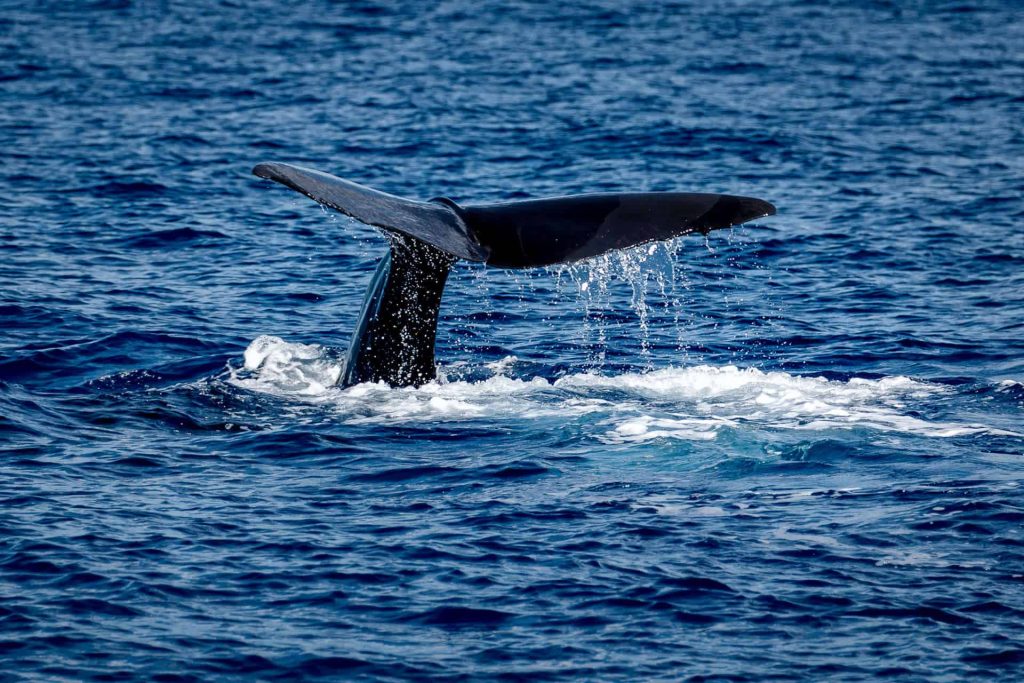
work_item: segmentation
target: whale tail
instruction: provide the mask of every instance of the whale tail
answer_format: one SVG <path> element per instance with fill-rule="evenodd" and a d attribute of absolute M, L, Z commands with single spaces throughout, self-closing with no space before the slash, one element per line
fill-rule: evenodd
<path fill-rule="evenodd" d="M 643 193 L 595 194 L 462 206 L 444 197 L 425 202 L 394 196 L 322 172 L 282 163 L 261 163 L 252 170 L 255 175 L 284 184 L 322 204 L 383 231 L 391 243 L 389 254 L 382 260 L 369 287 L 360 319 L 351 342 L 342 385 L 382 381 L 393 386 L 418 386 L 435 378 L 434 343 L 441 298 L 450 267 L 459 258 L 504 268 L 525 268 L 572 262 L 641 244 L 732 226 L 776 213 L 774 205 L 756 198 L 700 193 Z"/>

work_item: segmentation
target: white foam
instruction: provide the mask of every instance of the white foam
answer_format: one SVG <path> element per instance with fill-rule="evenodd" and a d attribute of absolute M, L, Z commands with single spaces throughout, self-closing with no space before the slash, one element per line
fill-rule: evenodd
<path fill-rule="evenodd" d="M 624 420 L 603 436 L 602 440 L 608 443 L 635 443 L 665 438 L 698 441 L 715 439 L 718 434 L 718 427 L 723 424 L 736 424 L 714 419 L 706 420 L 685 418 L 679 419 L 665 419 L 644 415 Z"/>
<path fill-rule="evenodd" d="M 575 374 L 550 382 L 542 378 L 519 379 L 512 376 L 517 360 L 512 356 L 486 366 L 494 375 L 475 382 L 439 380 L 418 388 L 392 388 L 382 384 L 363 384 L 344 389 L 335 386 L 345 369 L 337 354 L 319 345 L 290 343 L 276 337 L 260 336 L 246 349 L 244 369 L 232 372 L 230 382 L 245 389 L 331 407 L 342 421 L 364 424 L 460 422 L 513 426 L 532 419 L 554 419 L 554 426 L 575 425 L 598 440 L 609 444 L 638 443 L 659 440 L 710 441 L 728 430 L 790 430 L 813 431 L 863 429 L 941 437 L 987 434 L 1019 435 L 981 425 L 934 422 L 912 416 L 908 408 L 952 389 L 903 377 L 838 381 L 749 368 L 700 366 L 607 376 L 589 373 Z"/>
<path fill-rule="evenodd" d="M 278 337 L 263 335 L 254 340 L 244 352 L 244 368 L 255 373 L 251 378 L 236 381 L 241 385 L 253 390 L 286 395 L 317 395 L 322 394 L 337 383 L 342 374 L 343 366 L 332 359 L 323 347 L 311 344 L 289 343 Z"/>

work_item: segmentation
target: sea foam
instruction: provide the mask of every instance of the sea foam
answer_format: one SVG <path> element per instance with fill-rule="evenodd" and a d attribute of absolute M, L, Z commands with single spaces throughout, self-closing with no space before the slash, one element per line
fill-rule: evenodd
<path fill-rule="evenodd" d="M 545 418 L 573 421 L 587 415 L 587 423 L 601 425 L 595 437 L 610 444 L 670 439 L 698 441 L 714 440 L 724 430 L 741 428 L 814 431 L 862 429 L 937 437 L 1011 433 L 982 425 L 930 421 L 915 416 L 917 404 L 950 392 L 947 386 L 898 376 L 875 379 L 854 378 L 844 381 L 749 368 L 701 365 L 613 375 L 575 373 L 555 379 L 513 377 L 517 360 L 512 356 L 486 366 L 494 375 L 478 381 L 448 380 L 442 367 L 437 380 L 420 387 L 393 388 L 381 383 L 367 383 L 345 388 L 336 386 L 345 366 L 337 352 L 315 344 L 291 343 L 277 337 L 261 336 L 252 342 L 244 355 L 244 367 L 231 372 L 230 382 L 241 388 L 295 401 L 326 405 L 335 410 L 339 421 L 363 424 L 400 424 L 434 422 L 516 421 Z"/>

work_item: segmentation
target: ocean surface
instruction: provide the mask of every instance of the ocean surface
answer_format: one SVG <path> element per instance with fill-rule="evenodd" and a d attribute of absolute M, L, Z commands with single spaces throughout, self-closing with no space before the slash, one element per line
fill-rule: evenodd
<path fill-rule="evenodd" d="M 1013 0 L 602 2 L 14 2 L 0 1 L 0 681 L 423 680 L 446 681 L 1018 681 L 1024 674 L 1024 10 Z M 421 388 L 333 387 L 366 286 L 386 243 L 376 232 L 249 172 L 267 159 L 311 166 L 403 196 L 478 202 L 596 191 L 709 191 L 762 197 L 778 205 L 778 216 L 566 267 L 511 272 L 461 262 L 452 272 L 438 332 L 439 380 Z"/>

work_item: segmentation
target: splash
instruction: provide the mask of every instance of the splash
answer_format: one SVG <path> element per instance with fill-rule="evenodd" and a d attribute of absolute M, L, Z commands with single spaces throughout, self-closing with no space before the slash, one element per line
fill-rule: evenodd
<path fill-rule="evenodd" d="M 589 372 L 554 379 L 516 377 L 517 359 L 509 357 L 487 366 L 493 376 L 480 381 L 448 380 L 443 367 L 438 380 L 418 388 L 392 388 L 382 384 L 363 384 L 343 389 L 334 386 L 344 369 L 338 353 L 317 345 L 289 343 L 277 337 L 261 336 L 246 349 L 244 368 L 231 371 L 229 382 L 239 388 L 330 408 L 337 419 L 355 424 L 400 424 L 459 423 L 515 426 L 528 420 L 549 419 L 557 426 L 573 425 L 608 444 L 669 440 L 708 441 L 730 431 L 820 431 L 860 429 L 935 437 L 955 437 L 982 433 L 1021 436 L 982 425 L 930 421 L 916 416 L 924 403 L 950 393 L 950 388 L 901 376 L 840 381 L 730 366 L 715 367 L 706 365 L 607 376 Z"/>
<path fill-rule="evenodd" d="M 313 344 L 289 343 L 278 337 L 263 335 L 254 340 L 244 352 L 244 369 L 255 374 L 241 385 L 257 391 L 299 395 L 320 395 L 338 383 L 344 369 L 344 364 L 338 362 L 337 357 L 324 347 Z"/>
<path fill-rule="evenodd" d="M 745 359 L 756 344 L 743 343 L 748 340 L 771 334 L 770 329 L 777 324 L 780 310 L 764 287 L 753 290 L 747 284 L 752 276 L 759 281 L 771 279 L 771 273 L 751 251 L 751 241 L 730 229 L 713 245 L 705 235 L 702 249 L 694 250 L 691 242 L 680 240 L 646 244 L 573 263 L 554 266 L 549 269 L 555 277 L 556 289 L 566 301 L 575 300 L 582 314 L 582 344 L 591 349 L 588 367 L 597 371 L 603 368 L 613 322 L 621 319 L 622 302 L 616 300 L 615 282 L 620 282 L 630 287 L 629 306 L 634 316 L 629 337 L 638 340 L 638 363 L 646 370 L 653 370 L 652 342 L 664 343 L 663 329 L 675 330 L 675 350 L 689 360 L 696 329 L 714 329 L 724 311 L 761 311 L 757 316 L 748 317 L 748 324 L 734 327 L 728 338 L 736 360 Z M 693 306 L 695 292 L 712 303 L 710 315 L 707 305 Z M 694 270 L 700 273 L 699 282 L 712 284 L 695 286 L 687 273 Z M 681 267 L 684 251 L 688 254 L 686 267 Z"/>
<path fill-rule="evenodd" d="M 652 292 L 659 295 L 660 307 L 665 309 L 673 319 L 673 330 L 678 328 L 679 312 L 682 308 L 679 297 L 675 291 L 676 280 L 675 261 L 679 247 L 674 241 L 647 244 L 590 258 L 580 262 L 554 266 L 550 268 L 556 279 L 556 288 L 561 290 L 563 274 L 568 279 L 583 313 L 583 326 L 582 335 L 584 344 L 592 349 L 588 362 L 590 368 L 598 370 L 604 365 L 608 343 L 607 322 L 609 318 L 607 311 L 615 308 L 611 300 L 610 284 L 617 280 L 625 282 L 631 289 L 630 306 L 636 318 L 640 361 L 648 369 L 652 368 L 651 349 L 651 323 L 654 312 L 651 297 Z"/>

